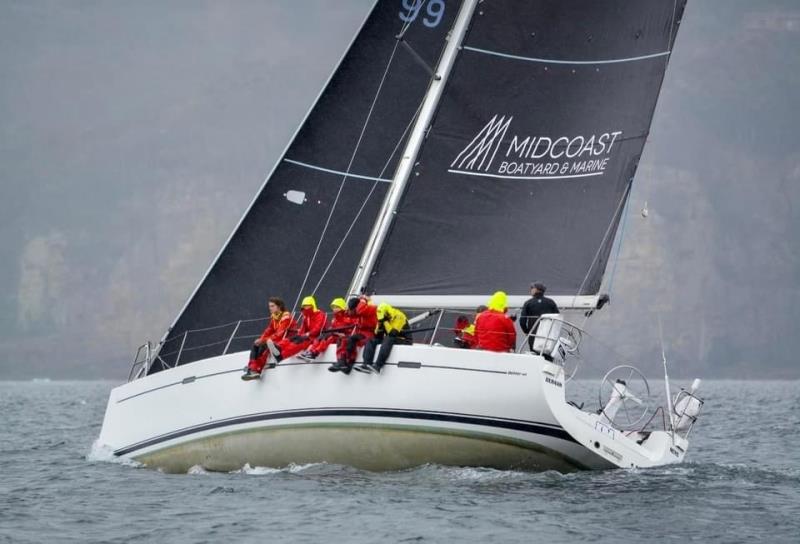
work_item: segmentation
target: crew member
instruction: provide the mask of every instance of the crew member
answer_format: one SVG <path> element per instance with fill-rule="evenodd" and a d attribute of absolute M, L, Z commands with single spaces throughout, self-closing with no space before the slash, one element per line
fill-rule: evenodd
<path fill-rule="evenodd" d="M 377 307 L 376 315 L 378 322 L 375 332 L 375 336 L 366 342 L 363 353 L 363 363 L 355 368 L 359 371 L 367 373 L 380 373 L 388 358 L 395 343 L 408 344 L 412 343 L 407 319 L 404 313 L 384 302 Z M 380 344 L 380 349 L 376 360 L 375 351 Z"/>
<path fill-rule="evenodd" d="M 331 302 L 332 318 L 328 326 L 319 337 L 306 351 L 302 353 L 299 357 L 308 361 L 312 361 L 327 349 L 330 345 L 335 343 L 340 339 L 348 335 L 352 332 L 354 322 L 348 314 L 346 301 L 342 298 L 336 298 Z"/>
<path fill-rule="evenodd" d="M 458 347 L 465 349 L 474 349 L 477 345 L 475 334 L 475 322 L 470 323 L 466 316 L 459 316 L 456 321 L 455 330 L 456 335 L 454 339 L 454 344 Z M 476 309 L 475 320 L 481 313 L 487 309 L 486 305 L 481 305 Z"/>
<path fill-rule="evenodd" d="M 513 321 L 506 315 L 507 307 L 507 296 L 505 292 L 499 291 L 492 295 L 487 305 L 488 309 L 477 316 L 475 324 L 475 331 L 478 349 L 502 352 L 514 350 L 516 345 L 516 333 Z"/>
<path fill-rule="evenodd" d="M 311 346 L 313 342 L 318 339 L 327 322 L 327 316 L 325 312 L 317 309 L 316 302 L 313 296 L 307 296 L 302 300 L 301 307 L 302 322 L 299 330 L 296 335 L 279 340 L 267 339 L 267 345 L 276 362 L 289 358 Z"/>
<path fill-rule="evenodd" d="M 539 325 L 539 319 L 542 314 L 555 314 L 559 313 L 559 308 L 553 299 L 544 296 L 547 287 L 542 283 L 536 282 L 530 285 L 532 298 L 525 302 L 521 313 L 520 326 L 522 330 L 528 338 L 529 348 L 533 350 L 535 339 L 535 335 Z"/>
<path fill-rule="evenodd" d="M 277 297 L 270 297 L 268 304 L 270 315 L 269 323 L 262 334 L 253 344 L 247 369 L 242 377 L 243 380 L 248 380 L 259 379 L 268 357 L 267 340 L 281 340 L 293 332 L 296 327 L 296 325 L 290 313 L 286 310 L 286 306 L 283 300 Z"/>
<path fill-rule="evenodd" d="M 373 337 L 378 323 L 377 318 L 377 307 L 370 302 L 367 296 L 363 295 L 359 298 L 353 297 L 348 302 L 348 315 L 354 320 L 354 328 L 353 333 L 339 340 L 337 347 L 337 362 L 327 369 L 332 372 L 342 371 L 346 374 L 350 373 L 356 360 L 358 348 L 365 345 L 367 341 Z"/>

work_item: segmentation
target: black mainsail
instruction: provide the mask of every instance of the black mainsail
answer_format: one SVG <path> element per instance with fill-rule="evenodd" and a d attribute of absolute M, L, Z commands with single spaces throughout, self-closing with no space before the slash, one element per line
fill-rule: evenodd
<path fill-rule="evenodd" d="M 441 305 L 442 297 L 467 300 L 502 288 L 513 295 L 525 295 L 532 279 L 546 282 L 552 295 L 597 295 L 614 237 L 651 124 L 655 106 L 686 0 L 612 0 L 600 2 L 592 0 L 494 0 L 478 3 L 413 170 L 406 182 L 399 202 L 377 256 L 355 280 L 353 288 L 365 288 L 389 300 L 430 298 L 430 306 Z"/>
<path fill-rule="evenodd" d="M 283 296 L 290 306 L 299 295 L 314 292 L 322 305 L 337 296 L 343 296 L 398 161 L 403 142 L 431 80 L 430 66 L 436 65 L 460 2 L 453 0 L 378 0 L 373 7 L 356 37 L 294 138 L 218 257 L 171 327 L 149 372 L 222 354 L 223 350 L 234 351 L 246 349 L 265 322 L 267 296 Z"/>

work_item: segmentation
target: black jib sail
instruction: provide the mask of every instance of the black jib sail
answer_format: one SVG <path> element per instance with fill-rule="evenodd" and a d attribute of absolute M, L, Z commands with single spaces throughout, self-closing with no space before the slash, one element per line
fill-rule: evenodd
<path fill-rule="evenodd" d="M 526 295 L 531 280 L 546 282 L 549 295 L 597 295 L 617 227 L 646 138 L 686 0 L 654 0 L 532 0 L 528 1 L 494 0 L 478 4 L 427 135 L 406 186 L 386 240 L 368 282 L 368 289 L 389 300 L 395 295 L 430 295 L 432 307 L 437 297 L 486 295 L 501 288 L 515 295 Z"/>
<path fill-rule="evenodd" d="M 432 78 L 429 67 L 436 65 L 460 2 L 449 0 L 381 0 L 377 2 L 294 139 L 218 257 L 172 327 L 149 372 L 247 348 L 265 323 L 267 296 L 282 296 L 290 307 L 298 296 L 314 292 L 320 305 L 325 307 L 332 298 L 344 295 L 401 152 L 404 139 Z"/>

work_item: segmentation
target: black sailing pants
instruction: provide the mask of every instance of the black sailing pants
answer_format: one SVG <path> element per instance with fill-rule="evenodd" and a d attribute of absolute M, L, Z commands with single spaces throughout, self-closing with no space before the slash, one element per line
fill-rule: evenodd
<path fill-rule="evenodd" d="M 254 360 L 259 358 L 267 349 L 266 343 L 257 346 L 254 344 L 251 349 L 250 356 L 250 360 Z"/>
<path fill-rule="evenodd" d="M 405 337 L 393 335 L 386 335 L 382 337 L 375 337 L 369 340 L 366 344 L 363 353 L 363 361 L 367 364 L 374 364 L 377 368 L 381 368 L 385 364 L 389 357 L 393 347 L 396 343 L 403 344 L 411 344 L 410 340 Z M 380 348 L 377 358 L 375 360 L 375 352 L 379 344 Z"/>

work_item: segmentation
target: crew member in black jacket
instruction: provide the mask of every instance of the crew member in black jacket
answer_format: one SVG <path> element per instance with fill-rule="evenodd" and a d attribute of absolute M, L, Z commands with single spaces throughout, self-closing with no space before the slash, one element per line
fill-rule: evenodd
<path fill-rule="evenodd" d="M 520 326 L 522 330 L 528 338 L 529 346 L 532 351 L 538 324 L 537 320 L 542 314 L 560 313 L 557 305 L 553 299 L 543 296 L 546 290 L 546 286 L 539 282 L 531 284 L 531 292 L 532 298 L 525 302 L 522 311 L 520 321 Z"/>

